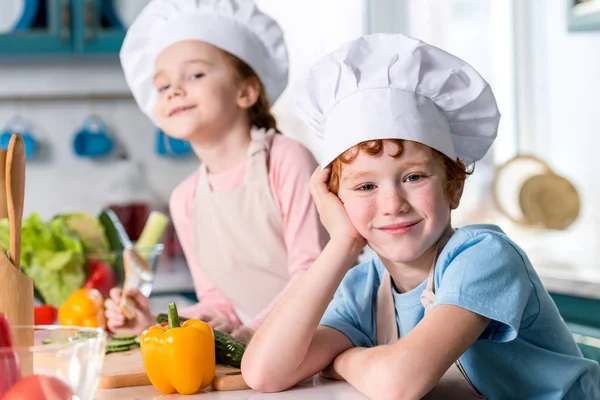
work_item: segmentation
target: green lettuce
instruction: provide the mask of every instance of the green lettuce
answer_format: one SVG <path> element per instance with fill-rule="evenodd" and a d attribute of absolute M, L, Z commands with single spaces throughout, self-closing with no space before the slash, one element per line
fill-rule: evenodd
<path fill-rule="evenodd" d="M 54 219 L 45 223 L 38 213 L 33 213 L 23 220 L 21 234 L 21 265 L 23 272 L 32 278 L 37 293 L 43 302 L 58 307 L 69 297 L 71 293 L 82 286 L 86 278 L 84 246 L 79 236 L 66 226 L 63 219 Z M 3 218 L 0 222 L 0 241 L 4 249 L 8 249 L 10 233 L 8 220 Z"/>

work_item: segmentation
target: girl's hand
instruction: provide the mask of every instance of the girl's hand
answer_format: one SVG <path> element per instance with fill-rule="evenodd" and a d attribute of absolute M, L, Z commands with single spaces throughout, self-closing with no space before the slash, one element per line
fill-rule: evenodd
<path fill-rule="evenodd" d="M 226 333 L 230 334 L 238 327 L 229 321 L 229 320 L 219 316 L 211 314 L 202 313 L 193 318 L 206 322 L 214 329 Z"/>
<path fill-rule="evenodd" d="M 312 175 L 310 182 L 310 191 L 317 208 L 322 223 L 329 233 L 331 239 L 337 239 L 350 240 L 351 243 L 358 244 L 361 248 L 366 245 L 366 241 L 357 231 L 350 220 L 340 199 L 333 193 L 329 190 L 328 185 L 330 174 L 330 167 L 323 169 L 319 166 Z"/>
<path fill-rule="evenodd" d="M 246 326 L 242 326 L 232 331 L 231 336 L 240 340 L 245 343 L 249 343 L 255 332 L 255 330 Z"/>
<path fill-rule="evenodd" d="M 107 326 L 110 331 L 117 334 L 124 334 L 139 335 L 147 328 L 155 324 L 156 317 L 151 313 L 149 301 L 138 289 L 131 289 L 126 291 L 127 296 L 134 300 L 136 316 L 132 320 L 127 320 L 120 308 L 119 304 L 122 293 L 121 289 L 113 288 L 110 292 L 110 298 L 105 300 L 105 313 L 107 320 Z"/>

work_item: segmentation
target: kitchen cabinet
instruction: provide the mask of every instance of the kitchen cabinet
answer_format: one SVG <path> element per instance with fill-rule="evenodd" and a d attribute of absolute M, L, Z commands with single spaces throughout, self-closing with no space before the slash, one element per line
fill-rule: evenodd
<path fill-rule="evenodd" d="M 117 54 L 121 46 L 125 33 L 125 29 L 115 14 L 112 3 L 121 0 L 2 0 L 6 1 L 21 1 L 25 4 L 22 12 L 15 21 L 16 25 L 12 30 L 3 30 L 0 34 L 0 55 L 54 55 L 61 54 L 65 55 L 74 54 Z"/>

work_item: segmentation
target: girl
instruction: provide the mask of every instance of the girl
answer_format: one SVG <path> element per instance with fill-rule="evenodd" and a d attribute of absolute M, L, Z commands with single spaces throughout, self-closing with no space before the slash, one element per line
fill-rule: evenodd
<path fill-rule="evenodd" d="M 268 110 L 287 85 L 288 61 L 282 33 L 277 23 L 258 10 L 251 0 L 152 0 L 128 31 L 120 54 L 126 78 L 141 109 L 170 136 L 190 141 L 196 154 L 202 161 L 201 167 L 174 190 L 170 202 L 172 218 L 192 274 L 199 303 L 180 312 L 183 316 L 204 319 L 215 328 L 247 341 L 285 291 L 309 266 L 323 249 L 326 233 L 320 224 L 309 190 L 310 175 L 317 164 L 308 150 L 298 143 L 278 134 L 275 119 Z M 128 293 L 137 302 L 136 318 L 127 321 L 118 306 L 120 291 L 114 289 L 106 303 L 107 326 L 114 332 L 139 333 L 156 321 L 146 300 L 137 290 Z"/>
<path fill-rule="evenodd" d="M 495 225 L 475 225 L 452 229 L 449 214 L 459 205 L 468 166 L 484 156 L 496 136 L 500 116 L 490 87 L 475 70 L 461 60 L 437 48 L 400 35 L 369 35 L 348 44 L 313 66 L 296 100 L 299 114 L 323 136 L 323 167 L 314 173 L 310 187 L 323 223 L 332 237 L 313 266 L 286 295 L 254 336 L 243 357 L 242 372 L 247 383 L 259 391 L 281 391 L 322 370 L 326 376 L 346 380 L 372 399 L 400 399 L 439 398 L 448 399 L 600 399 L 600 368 L 596 362 L 584 359 L 553 302 L 523 251 Z M 366 242 L 377 252 L 377 258 L 351 269 L 352 263 Z"/>

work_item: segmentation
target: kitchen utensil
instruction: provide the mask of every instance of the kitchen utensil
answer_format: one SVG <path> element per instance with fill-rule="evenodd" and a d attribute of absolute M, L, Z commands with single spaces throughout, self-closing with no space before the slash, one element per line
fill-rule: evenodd
<path fill-rule="evenodd" d="M 103 251 L 85 254 L 86 263 L 102 262 L 110 264 L 115 272 L 116 284 L 117 287 L 122 287 L 125 279 L 124 268 L 123 251 Z M 159 259 L 164 250 L 164 246 L 162 244 L 158 244 L 152 247 L 136 248 L 136 252 L 147 261 L 154 277 L 156 274 Z M 139 290 L 144 296 L 149 297 L 152 291 L 153 284 L 153 280 L 151 281 L 146 281 L 140 286 Z"/>
<path fill-rule="evenodd" d="M 73 149 L 76 155 L 82 157 L 96 158 L 105 156 L 111 152 L 114 146 L 113 141 L 109 135 L 105 123 L 97 116 L 91 116 L 84 121 L 82 126 L 76 133 L 73 139 Z"/>
<path fill-rule="evenodd" d="M 530 155 L 518 155 L 498 168 L 493 181 L 493 197 L 499 211 L 516 224 L 521 226 L 555 230 L 566 230 L 577 218 L 580 211 L 580 197 L 574 185 L 567 179 L 556 174 L 549 165 L 540 158 Z"/>
<path fill-rule="evenodd" d="M 134 247 L 128 247 L 123 250 L 123 257 L 125 276 L 123 287 L 123 291 L 130 289 L 140 289 L 144 286 L 153 281 L 154 276 L 153 271 L 147 260 L 141 256 Z M 135 301 L 124 294 L 122 294 L 119 305 L 121 310 L 127 319 L 132 319 L 136 317 L 135 306 Z"/>
<path fill-rule="evenodd" d="M 22 138 L 18 135 L 14 135 L 10 143 L 7 154 L 5 175 L 9 222 L 10 226 L 10 260 L 6 257 L 4 249 L 0 249 L 0 312 L 6 315 L 11 325 L 34 326 L 34 302 L 33 281 L 20 271 L 20 254 L 21 224 L 23 208 L 25 177 L 25 153 Z M 33 329 L 22 329 L 14 335 L 15 346 L 33 346 Z M 21 362 L 23 376 L 31 372 L 32 362 L 30 358 L 24 357 Z"/>
<path fill-rule="evenodd" d="M 140 349 L 136 349 L 125 352 L 109 354 L 105 356 L 103 367 L 98 384 L 98 388 L 106 389 L 139 386 L 151 385 L 144 368 Z M 216 370 L 215 377 L 212 384 L 213 390 L 228 391 L 249 389 L 248 385 L 244 381 L 239 369 L 229 367 L 222 365 L 217 365 Z"/>
<path fill-rule="evenodd" d="M 123 226 L 114 212 L 105 209 L 104 213 L 111 220 L 111 224 L 123 247 L 124 281 L 122 287 L 123 291 L 134 288 L 141 289 L 146 286 L 151 285 L 154 277 L 153 270 L 147 260 L 140 255 L 135 248 Z M 135 307 L 134 300 L 122 294 L 119 304 L 120 308 L 127 319 L 133 319 L 135 316 Z"/>
<path fill-rule="evenodd" d="M 30 28 L 36 15 L 38 10 L 39 0 L 4 0 L 2 6 L 2 13 L 0 13 L 0 33 L 7 33 L 14 31 L 24 30 Z"/>
<path fill-rule="evenodd" d="M 7 196 L 6 189 L 6 177 L 5 173 L 6 169 L 6 162 L 7 150 L 0 150 L 0 219 L 8 218 L 7 199 L 6 194 Z"/>
<path fill-rule="evenodd" d="M 92 400 L 104 358 L 106 338 L 107 334 L 103 329 L 96 328 L 68 327 L 58 326 L 16 326 L 12 328 L 13 336 L 20 336 L 22 331 L 33 332 L 32 346 L 14 348 L 19 360 L 28 359 L 33 360 L 33 368 L 28 375 L 32 373 L 60 379 L 70 387 L 76 395 L 73 399 Z M 0 348 L 0 360 L 3 351 L 8 351 Z M 43 397 L 49 399 L 55 397 Z M 30 397 L 37 399 L 41 397 Z"/>
<path fill-rule="evenodd" d="M 193 154 L 193 150 L 190 143 L 187 141 L 170 137 L 163 132 L 160 128 L 157 132 L 157 154 L 164 157 L 182 158 Z"/>
<path fill-rule="evenodd" d="M 15 267 L 20 271 L 21 233 L 21 228 L 23 209 L 25 186 L 25 148 L 22 138 L 15 134 L 11 139 L 7 153 L 5 178 L 6 182 L 7 202 L 7 206 L 10 228 L 10 259 Z"/>
<path fill-rule="evenodd" d="M 37 152 L 37 143 L 33 135 L 33 127 L 29 121 L 19 115 L 15 115 L 8 120 L 4 126 L 2 134 L 0 134 L 0 148 L 6 150 L 10 142 L 12 136 L 16 134 L 21 136 L 23 138 L 25 150 L 26 160 L 30 160 L 34 158 Z"/>

